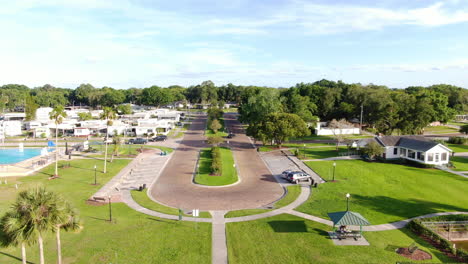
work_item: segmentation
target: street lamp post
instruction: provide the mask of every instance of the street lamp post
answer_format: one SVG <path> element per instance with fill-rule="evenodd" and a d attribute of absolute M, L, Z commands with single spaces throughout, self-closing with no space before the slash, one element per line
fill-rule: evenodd
<path fill-rule="evenodd" d="M 334 183 L 335 179 L 335 174 L 336 166 L 336 162 L 334 162 L 333 165 L 333 178 L 332 180 Z"/>
<path fill-rule="evenodd" d="M 350 194 L 348 193 L 346 194 L 347 202 L 347 211 L 349 211 L 349 202 Z"/>
<path fill-rule="evenodd" d="M 109 221 L 112 222 L 112 212 L 111 201 L 111 197 L 109 194 L 108 198 L 109 204 Z"/>
<path fill-rule="evenodd" d="M 97 185 L 97 167 L 98 166 L 94 165 L 94 185 Z"/>
<path fill-rule="evenodd" d="M 303 157 L 305 160 L 305 150 L 306 144 L 303 144 Z"/>

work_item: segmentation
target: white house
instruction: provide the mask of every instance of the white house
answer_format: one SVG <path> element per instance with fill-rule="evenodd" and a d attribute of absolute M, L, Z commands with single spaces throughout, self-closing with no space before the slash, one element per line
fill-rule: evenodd
<path fill-rule="evenodd" d="M 36 110 L 36 121 L 46 123 L 49 121 L 50 121 L 50 112 L 52 112 L 53 108 L 49 107 L 41 107 Z"/>
<path fill-rule="evenodd" d="M 328 122 L 317 122 L 316 126 L 315 131 L 317 135 L 347 135 L 360 134 L 360 129 L 353 126 L 348 127 L 339 129 L 340 128 L 332 128 L 326 127 L 327 123 Z"/>
<path fill-rule="evenodd" d="M 41 126 L 40 127 L 36 127 L 32 128 L 33 133 L 34 137 L 38 138 L 42 137 L 46 137 L 46 138 L 50 137 L 50 129 L 49 127 Z"/>
<path fill-rule="evenodd" d="M 358 144 L 360 146 L 364 146 L 373 140 L 385 148 L 385 152 L 381 155 L 385 159 L 393 159 L 402 158 L 426 164 L 435 165 L 444 165 L 449 163 L 450 154 L 452 150 L 441 144 L 430 140 L 422 136 L 379 136 L 374 138 L 361 140 Z"/>
<path fill-rule="evenodd" d="M 21 121 L 1 121 L 0 124 L 0 130 L 2 130 L 3 137 L 4 136 L 17 136 L 22 135 L 22 125 Z"/>

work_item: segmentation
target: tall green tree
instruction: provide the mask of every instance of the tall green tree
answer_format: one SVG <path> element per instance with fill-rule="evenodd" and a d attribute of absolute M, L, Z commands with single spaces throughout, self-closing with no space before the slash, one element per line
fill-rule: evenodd
<path fill-rule="evenodd" d="M 29 94 L 26 98 L 25 103 L 25 113 L 26 115 L 25 120 L 28 121 L 34 120 L 36 117 L 36 111 L 39 107 L 39 105 L 35 102 L 34 98 L 30 95 Z"/>
<path fill-rule="evenodd" d="M 296 114 L 283 113 L 271 113 L 264 118 L 256 127 L 256 135 L 253 136 L 264 141 L 269 141 L 273 140 L 279 147 L 291 137 L 301 137 L 305 136 L 310 135 L 310 131 L 307 126 L 305 122 Z"/>
<path fill-rule="evenodd" d="M 52 121 L 53 120 L 56 126 L 55 135 L 55 143 L 56 147 L 55 154 L 55 177 L 58 177 L 58 162 L 59 156 L 58 135 L 58 125 L 62 123 L 63 119 L 67 117 L 67 115 L 62 105 L 58 105 L 50 112 L 49 117 Z"/>

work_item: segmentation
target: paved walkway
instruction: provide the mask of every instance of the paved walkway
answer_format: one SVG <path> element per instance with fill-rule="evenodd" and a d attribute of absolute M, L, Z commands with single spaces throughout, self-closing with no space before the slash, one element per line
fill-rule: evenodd
<path fill-rule="evenodd" d="M 299 159 L 289 151 L 284 151 L 286 152 L 283 152 L 285 156 L 293 162 L 301 170 L 310 175 L 311 175 L 314 180 L 314 182 L 320 183 L 324 183 L 326 181 L 322 178 L 310 168 L 306 165 L 305 166 L 304 162 Z"/>
<path fill-rule="evenodd" d="M 227 211 L 211 211 L 212 217 L 213 217 L 212 224 L 212 264 L 228 264 L 228 254 L 227 247 L 225 219 L 224 216 Z"/>
<path fill-rule="evenodd" d="M 437 166 L 436 168 L 437 168 L 444 171 L 460 176 L 466 178 L 468 178 L 468 176 L 464 174 L 464 172 L 459 171 L 455 171 L 450 169 L 446 167 L 441 167 Z"/>

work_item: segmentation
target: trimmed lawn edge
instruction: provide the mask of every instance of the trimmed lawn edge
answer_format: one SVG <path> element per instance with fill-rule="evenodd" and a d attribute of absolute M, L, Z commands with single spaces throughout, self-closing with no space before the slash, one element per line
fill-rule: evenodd
<path fill-rule="evenodd" d="M 147 209 L 171 215 L 179 215 L 179 209 L 166 206 L 158 203 L 154 201 L 150 198 L 149 197 L 146 191 L 131 190 L 131 195 L 133 199 L 133 200 L 141 206 L 146 208 Z M 211 218 L 211 214 L 208 212 L 200 212 L 200 218 Z M 184 214 L 183 215 L 183 216 L 190 217 L 192 217 L 192 215 Z"/>
<path fill-rule="evenodd" d="M 276 209 L 259 209 L 261 208 L 251 209 L 237 210 L 228 212 L 225 216 L 225 218 L 232 218 L 237 217 L 254 215 L 263 213 L 267 212 L 284 207 L 290 204 L 296 200 L 299 196 L 301 192 L 301 186 L 299 185 L 291 185 L 286 188 L 287 192 L 283 197 L 274 204 L 275 208 Z"/>

